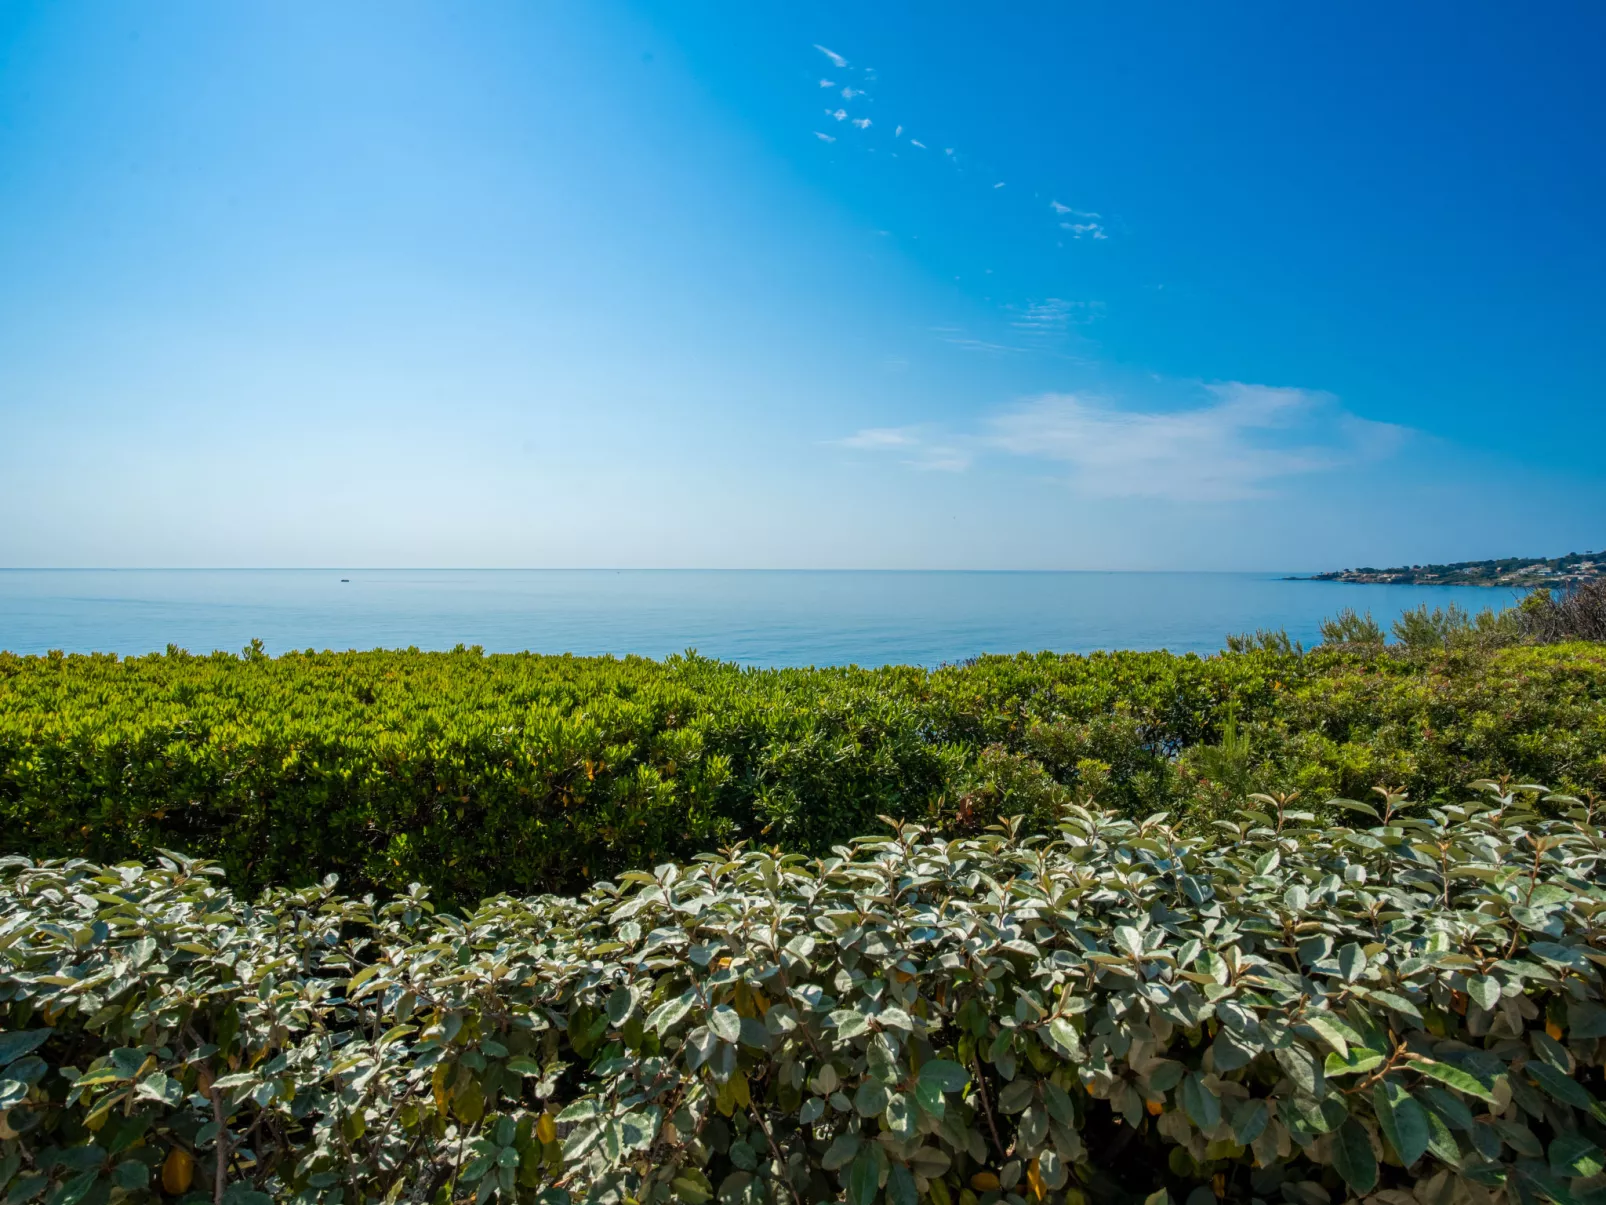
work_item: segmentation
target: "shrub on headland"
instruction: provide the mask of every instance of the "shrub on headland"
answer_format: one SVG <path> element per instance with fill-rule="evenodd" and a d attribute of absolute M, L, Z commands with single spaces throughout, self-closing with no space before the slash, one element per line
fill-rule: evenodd
<path fill-rule="evenodd" d="M 1525 628 L 1536 639 L 1550 642 L 1586 640 L 1606 642 L 1606 577 L 1575 586 L 1554 597 L 1548 591 L 1536 593 L 1531 606 L 1522 607 Z"/>
<path fill-rule="evenodd" d="M 1394 783 L 1424 801 L 1453 801 L 1461 783 L 1506 772 L 1575 793 L 1606 790 L 1606 647 L 1588 644 L 1480 649 L 1341 648 L 1304 652 L 1269 635 L 1261 648 L 1206 658 L 1161 652 L 993 657 L 954 667 L 754 671 L 693 656 L 654 660 L 403 651 L 266 656 L 0 657 L 0 822 L 5 852 L 114 861 L 174 849 L 220 862 L 239 891 L 313 883 L 333 871 L 352 889 L 391 892 L 422 881 L 439 900 L 461 907 L 498 892 L 573 891 L 598 878 L 747 838 L 814 855 L 873 828 L 882 814 L 963 835 L 1018 812 L 1047 825 L 1064 799 L 1089 793 L 1132 817 L 1164 810 L 1203 823 L 1255 790 L 1297 788 L 1314 801 Z"/>
<path fill-rule="evenodd" d="M 746 849 L 626 874 L 579 899 L 498 897 L 462 919 L 435 913 L 419 889 L 383 902 L 336 895 L 333 885 L 269 892 L 252 905 L 225 890 L 212 867 L 172 857 L 152 866 L 0 860 L 0 1194 L 59 1205 L 135 1202 L 508 1202 L 979 1205 L 1265 1202 L 1312 1205 L 1362 1198 L 1372 1205 L 1580 1205 L 1606 1198 L 1603 836 L 1587 806 L 1486 784 L 1476 803 L 1427 809 L 1387 795 L 1376 808 L 1350 802 L 1355 828 L 1322 828 L 1275 797 L 1261 797 L 1210 836 L 1068 805 L 1053 836 L 1022 836 L 1019 824 L 948 843 L 913 825 L 854 842 L 821 861 Z"/>

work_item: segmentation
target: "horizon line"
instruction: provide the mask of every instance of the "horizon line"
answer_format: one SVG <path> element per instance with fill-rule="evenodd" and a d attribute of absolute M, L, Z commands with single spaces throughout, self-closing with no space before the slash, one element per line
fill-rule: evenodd
<path fill-rule="evenodd" d="M 806 566 L 774 567 L 667 566 L 467 566 L 373 565 L 357 566 L 323 565 L 193 566 L 150 565 L 122 566 L 100 565 L 50 566 L 0 566 L 0 573 L 159 572 L 330 572 L 374 573 L 378 572 L 511 573 L 624 573 L 863 573 L 914 574 L 927 573 L 1058 574 L 1080 573 L 1097 574 L 1154 574 L 1177 573 L 1221 574 L 1289 574 L 1289 580 L 1304 580 L 1298 574 L 1328 572 L 1332 570 L 1158 568 L 930 567 L 828 567 Z"/>

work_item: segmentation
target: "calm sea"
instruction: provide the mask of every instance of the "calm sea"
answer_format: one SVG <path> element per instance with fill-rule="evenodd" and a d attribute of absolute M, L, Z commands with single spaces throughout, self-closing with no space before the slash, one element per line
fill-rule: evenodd
<path fill-rule="evenodd" d="M 987 653 L 1048 650 L 1074 652 L 1123 648 L 1215 652 L 1228 632 L 1280 627 L 1308 645 L 1317 641 L 1319 621 L 1346 606 L 1372 613 L 1385 627 L 1406 608 L 1455 602 L 1468 609 L 1510 605 L 1513 593 L 1479 588 L 1367 586 L 1280 580 L 1282 575 L 1209 573 L 531 570 L 0 570 L 0 649 L 37 655 L 52 649 L 142 654 L 174 644 L 194 652 L 237 651 L 258 637 L 270 651 L 481 645 L 488 651 L 664 656 L 692 648 L 707 656 L 765 666 L 902 663 L 931 665 Z"/>

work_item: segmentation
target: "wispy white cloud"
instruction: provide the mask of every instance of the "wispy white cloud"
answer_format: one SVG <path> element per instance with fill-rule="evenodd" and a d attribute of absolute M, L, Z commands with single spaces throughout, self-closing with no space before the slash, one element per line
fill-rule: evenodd
<path fill-rule="evenodd" d="M 822 132 L 816 131 L 814 136 L 818 139 L 828 143 L 834 143 L 837 139 L 833 136 Z"/>
<path fill-rule="evenodd" d="M 1093 239 L 1098 240 L 1107 239 L 1108 236 L 1104 228 L 1100 223 L 1093 221 L 1083 223 L 1060 222 L 1061 229 L 1071 232 L 1073 237 L 1079 239 L 1085 236 L 1089 236 Z"/>
<path fill-rule="evenodd" d="M 1064 204 L 1056 200 L 1051 200 L 1050 207 L 1054 213 L 1061 216 L 1071 216 L 1094 220 L 1098 219 L 1102 216 L 1097 211 L 1083 211 Z M 1061 223 L 1062 226 L 1068 226 L 1068 223 Z"/>
<path fill-rule="evenodd" d="M 1205 387 L 1209 400 L 1204 406 L 1172 411 L 1138 411 L 1118 408 L 1096 398 L 1063 394 L 1040 397 L 992 419 L 984 442 L 1006 453 L 1060 462 L 1071 469 L 1071 484 L 1082 493 L 1106 497 L 1147 497 L 1180 501 L 1231 501 L 1265 496 L 1274 482 L 1291 477 L 1333 470 L 1391 454 L 1408 434 L 1404 428 L 1363 419 L 1344 410 L 1331 395 L 1316 391 L 1230 382 Z"/>
<path fill-rule="evenodd" d="M 1085 325 L 1103 316 L 1105 307 L 1102 302 L 1073 301 L 1059 298 L 1049 298 L 1031 303 L 1010 323 L 1017 329 L 1032 335 L 1043 337 L 1062 335 L 1071 325 Z"/>
<path fill-rule="evenodd" d="M 819 43 L 812 46 L 838 69 L 832 76 L 819 78 L 819 87 L 838 90 L 842 102 L 853 103 L 858 97 L 870 97 L 870 89 L 877 76 L 872 68 L 852 66 L 847 57 Z M 1109 235 L 1097 212 L 1078 210 L 1055 199 L 1049 202 L 1052 212 L 1066 221 L 1058 222 L 1062 233 L 1056 235 L 1056 245 L 1063 248 L 1065 234 L 1076 240 L 1107 240 Z M 951 169 L 964 176 L 977 169 L 991 174 L 983 157 L 978 157 L 973 150 L 962 151 L 954 147 L 941 147 L 942 154 Z M 839 122 L 851 120 L 860 130 L 869 130 L 873 124 L 869 117 L 853 117 L 846 108 L 827 109 L 827 115 Z M 880 137 L 871 137 L 858 144 L 863 153 L 872 154 L 885 150 L 895 159 L 900 157 L 897 150 L 885 146 Z M 892 128 L 892 139 L 901 139 L 905 131 L 904 123 L 898 122 Z M 929 149 L 927 143 L 911 137 L 908 144 L 919 150 Z M 989 186 L 994 190 L 1002 190 L 1011 185 L 997 179 Z M 986 187 L 985 176 L 974 180 L 972 187 Z M 1042 194 L 1033 192 L 1029 184 L 1020 195 L 1024 198 L 1028 192 L 1040 199 Z"/>
<path fill-rule="evenodd" d="M 864 428 L 853 435 L 837 441 L 843 446 L 861 450 L 885 450 L 911 447 L 919 445 L 918 427 L 896 427 L 892 428 Z"/>
<path fill-rule="evenodd" d="M 1069 485 L 1084 496 L 1142 498 L 1184 503 L 1244 501 L 1272 495 L 1278 483 L 1299 477 L 1347 468 L 1394 454 L 1410 432 L 1404 428 L 1363 419 L 1345 410 L 1333 396 L 1317 391 L 1229 382 L 1205 387 L 1206 402 L 1191 408 L 1166 411 L 1127 410 L 1096 398 L 1061 393 L 1035 398 L 992 417 L 978 434 L 954 433 L 923 425 L 863 429 L 837 444 L 857 451 L 890 455 L 909 468 L 961 472 L 988 453 L 1051 461 L 1067 467 Z"/>
<path fill-rule="evenodd" d="M 840 446 L 860 451 L 894 453 L 898 455 L 900 462 L 908 467 L 924 471 L 961 472 L 970 466 L 972 458 L 970 452 L 956 444 L 934 441 L 928 428 L 911 426 L 887 428 L 866 428 L 837 442 Z"/>
<path fill-rule="evenodd" d="M 952 326 L 938 326 L 930 329 L 945 343 L 967 350 L 994 353 L 1019 353 L 1027 349 L 982 339 L 971 336 L 962 327 Z"/>

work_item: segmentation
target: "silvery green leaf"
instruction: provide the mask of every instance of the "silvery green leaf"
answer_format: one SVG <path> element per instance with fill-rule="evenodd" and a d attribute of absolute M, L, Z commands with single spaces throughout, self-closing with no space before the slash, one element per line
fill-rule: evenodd
<path fill-rule="evenodd" d="M 717 1083 L 724 1083 L 735 1073 L 737 1065 L 737 1054 L 736 1047 L 724 1041 L 716 1041 L 712 1052 L 706 1064 Z"/>
<path fill-rule="evenodd" d="M 616 988 L 609 994 L 606 1004 L 606 1012 L 610 1023 L 615 1026 L 622 1025 L 634 1009 L 635 997 L 630 987 L 622 985 Z"/>
<path fill-rule="evenodd" d="M 1355 1194 L 1364 1195 L 1371 1192 L 1378 1180 L 1378 1167 L 1369 1136 L 1359 1122 L 1350 1117 L 1333 1133 L 1332 1156 L 1333 1166 Z"/>
<path fill-rule="evenodd" d="M 1396 1080 L 1386 1079 L 1373 1086 L 1372 1100 L 1379 1125 L 1403 1165 L 1409 1169 L 1427 1149 L 1431 1134 L 1431 1130 L 1426 1112 Z"/>
<path fill-rule="evenodd" d="M 719 1038 L 734 1045 L 741 1040 L 741 1017 L 731 1006 L 720 1004 L 710 1011 L 707 1018 L 709 1029 Z"/>
<path fill-rule="evenodd" d="M 1351 1047 L 1343 1058 L 1335 1053 L 1328 1054 L 1324 1062 L 1324 1075 L 1329 1076 L 1337 1076 L 1361 1073 L 1373 1070 L 1384 1062 L 1385 1056 L 1381 1053 L 1366 1047 Z"/>
<path fill-rule="evenodd" d="M 1238 1106 L 1231 1119 L 1231 1127 L 1236 1141 L 1241 1145 L 1249 1146 L 1264 1132 L 1270 1117 L 1265 1099 L 1249 1099 Z"/>
<path fill-rule="evenodd" d="M 1486 1011 L 1494 1010 L 1501 997 L 1501 983 L 1495 976 L 1486 974 L 1467 977 L 1467 994 L 1471 1000 Z"/>
<path fill-rule="evenodd" d="M 882 1026 L 899 1029 L 908 1032 L 914 1030 L 914 1021 L 902 1008 L 890 1007 L 885 1009 L 878 1015 L 877 1019 Z"/>
<path fill-rule="evenodd" d="M 822 1166 L 828 1170 L 837 1170 L 847 1165 L 859 1151 L 860 1139 L 856 1133 L 845 1132 L 838 1134 L 827 1149 L 822 1159 Z"/>
<path fill-rule="evenodd" d="M 1321 1010 L 1312 1009 L 1306 1011 L 1301 1021 L 1329 1044 L 1341 1059 L 1347 1059 L 1350 1040 L 1359 1038 L 1348 1025 L 1338 1018 Z"/>
<path fill-rule="evenodd" d="M 916 1173 L 930 1180 L 939 1178 L 947 1173 L 952 1164 L 950 1155 L 940 1147 L 929 1143 L 917 1147 L 909 1156 L 909 1164 Z"/>
<path fill-rule="evenodd" d="M 748 1190 L 754 1181 L 754 1173 L 738 1169 L 733 1171 L 722 1180 L 718 1189 L 718 1198 L 726 1205 L 734 1205 L 747 1199 Z"/>
<path fill-rule="evenodd" d="M 1247 1066 L 1260 1051 L 1257 1046 L 1251 1043 L 1230 1028 L 1222 1026 L 1212 1044 L 1213 1063 L 1219 1073 L 1231 1072 Z"/>
<path fill-rule="evenodd" d="M 1545 1062 L 1529 1061 L 1525 1068 L 1526 1073 L 1535 1079 L 1546 1094 L 1558 1102 L 1588 1112 L 1596 1105 L 1588 1092 L 1572 1078 Z"/>
<path fill-rule="evenodd" d="M 557 1123 L 573 1123 L 589 1119 L 597 1116 L 601 1110 L 600 1102 L 594 1098 L 586 1097 L 572 1103 L 558 1113 L 556 1119 Z"/>
<path fill-rule="evenodd" d="M 796 1029 L 798 1022 L 796 1014 L 792 1008 L 782 1003 L 771 1006 L 764 1014 L 763 1023 L 769 1033 L 778 1037 L 791 1032 Z"/>
<path fill-rule="evenodd" d="M 1072 1023 L 1064 1016 L 1056 1016 L 1050 1020 L 1048 1027 L 1049 1037 L 1070 1057 L 1077 1057 L 1081 1051 L 1081 1043 L 1080 1036 Z"/>
<path fill-rule="evenodd" d="M 647 1022 L 661 1037 L 686 1015 L 697 1001 L 696 991 L 689 989 L 679 996 L 670 998 L 653 1011 Z"/>
<path fill-rule="evenodd" d="M 1017 1067 L 1017 1060 L 1014 1052 L 1006 1047 L 994 1054 L 991 1061 L 998 1074 L 1007 1081 L 1013 1080 L 1015 1076 Z"/>
<path fill-rule="evenodd" d="M 812 1083 L 813 1089 L 822 1095 L 828 1095 L 836 1091 L 839 1083 L 839 1076 L 832 1063 L 823 1063 L 819 1068 Z"/>
<path fill-rule="evenodd" d="M 849 1039 L 859 1036 L 869 1031 L 870 1026 L 868 1017 L 855 1010 L 843 1009 L 830 1013 L 830 1020 L 837 1029 L 840 1038 Z"/>
<path fill-rule="evenodd" d="M 1423 1019 L 1419 1009 L 1413 1002 L 1397 993 L 1373 990 L 1367 993 L 1368 998 L 1376 1001 L 1419 1022 Z"/>
<path fill-rule="evenodd" d="M 1418 1089 L 1414 1094 L 1434 1113 L 1443 1119 L 1450 1128 L 1469 1133 L 1473 1130 L 1474 1119 L 1471 1111 L 1463 1101 L 1436 1085 L 1428 1084 Z"/>
<path fill-rule="evenodd" d="M 1007 1083 L 998 1093 L 997 1107 L 1000 1112 L 1007 1114 L 1018 1113 L 1025 1109 L 1034 1097 L 1035 1093 L 1036 1081 L 1028 1078 L 1020 1078 Z"/>
<path fill-rule="evenodd" d="M 1072 1125 L 1075 1117 L 1074 1106 L 1068 1094 L 1051 1080 L 1044 1083 L 1046 1105 L 1053 1120 L 1064 1126 Z"/>
<path fill-rule="evenodd" d="M 1042 1144 L 1048 1135 L 1048 1117 L 1045 1109 L 1040 1106 L 1030 1106 L 1022 1113 L 1017 1126 L 1018 1147 L 1029 1153 Z"/>
<path fill-rule="evenodd" d="M 934 1083 L 944 1092 L 958 1092 L 964 1088 L 969 1079 L 969 1074 L 961 1064 L 950 1060 L 936 1058 L 922 1062 L 919 1072 L 920 1083 Z"/>
<path fill-rule="evenodd" d="M 852 1098 L 853 1107 L 862 1116 L 871 1117 L 881 1114 L 886 1108 L 890 1097 L 886 1087 L 878 1081 L 867 1079 L 860 1083 Z"/>
<path fill-rule="evenodd" d="M 1302 1044 L 1295 1043 L 1275 1048 L 1274 1056 L 1284 1072 L 1303 1093 L 1319 1099 L 1325 1089 L 1323 1068 L 1310 1049 Z"/>
<path fill-rule="evenodd" d="M 1149 1087 L 1157 1092 L 1164 1093 L 1173 1088 L 1181 1079 L 1186 1069 L 1184 1064 L 1175 1060 L 1163 1059 L 1151 1064 L 1147 1071 L 1145 1078 Z"/>
<path fill-rule="evenodd" d="M 1189 1072 L 1182 1080 L 1179 1095 L 1182 1106 L 1189 1118 L 1202 1131 L 1212 1131 L 1220 1123 L 1220 1100 L 1197 1073 Z"/>
<path fill-rule="evenodd" d="M 1491 1087 L 1487 1086 L 1476 1076 L 1459 1067 L 1437 1060 L 1419 1057 L 1408 1063 L 1411 1070 L 1460 1091 L 1491 1103 L 1497 1101 Z"/>
<path fill-rule="evenodd" d="M 857 1155 L 849 1166 L 846 1185 L 848 1205 L 873 1205 L 879 1188 L 879 1167 L 872 1151 L 864 1151 Z"/>
<path fill-rule="evenodd" d="M 0 1033 L 0 1067 L 4 1067 L 35 1050 L 45 1042 L 54 1031 L 51 1027 Z"/>
<path fill-rule="evenodd" d="M 1307 966 L 1322 962 L 1328 958 L 1333 948 L 1333 940 L 1330 935 L 1319 933 L 1300 941 L 1297 950 L 1300 961 Z"/>
<path fill-rule="evenodd" d="M 1572 1040 L 1585 1040 L 1593 1038 L 1606 1037 L 1606 1010 L 1598 1002 L 1569 1000 L 1567 1007 L 1568 1035 Z"/>
<path fill-rule="evenodd" d="M 907 1138 L 914 1132 L 915 1116 L 911 1100 L 903 1093 L 894 1092 L 889 1097 L 885 1107 L 885 1123 L 888 1130 L 902 1138 Z"/>
<path fill-rule="evenodd" d="M 1001 1185 L 1006 1192 L 1014 1188 L 1020 1181 L 1023 1169 L 1021 1159 L 1011 1159 L 1004 1164 L 999 1173 L 999 1180 Z"/>
<path fill-rule="evenodd" d="M 907 1167 L 901 1164 L 893 1164 L 889 1171 L 885 1193 L 886 1205 L 918 1205 L 919 1193 L 911 1173 Z"/>
<path fill-rule="evenodd" d="M 1575 1131 L 1558 1135 L 1552 1140 L 1548 1153 L 1548 1162 L 1553 1175 L 1566 1178 L 1599 1176 L 1606 1167 L 1606 1158 L 1599 1147 L 1587 1137 Z"/>

